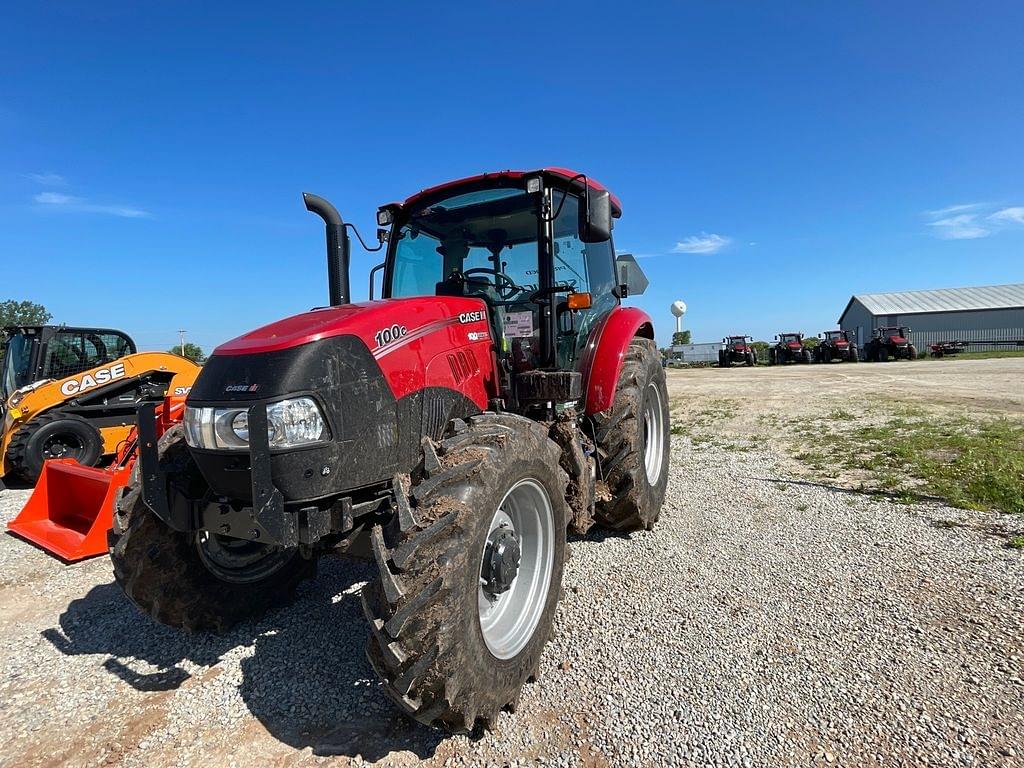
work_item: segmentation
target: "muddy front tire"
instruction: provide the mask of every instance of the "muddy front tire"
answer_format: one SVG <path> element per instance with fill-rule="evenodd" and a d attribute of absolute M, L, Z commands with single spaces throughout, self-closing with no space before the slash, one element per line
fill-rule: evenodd
<path fill-rule="evenodd" d="M 172 530 L 147 507 L 141 497 L 140 467 L 137 462 L 130 480 L 116 506 L 109 547 L 116 580 L 133 603 L 159 623 L 190 631 L 224 632 L 241 621 L 260 617 L 266 610 L 289 601 L 301 580 L 315 576 L 315 561 L 302 558 L 297 549 L 286 550 L 210 534 L 182 533 Z M 185 446 L 181 425 L 170 428 L 159 442 L 161 470 L 172 474 L 194 494 L 202 493 L 201 477 Z"/>
<path fill-rule="evenodd" d="M 596 440 L 601 458 L 600 467 L 610 497 L 598 502 L 596 512 L 597 521 L 608 528 L 625 531 L 641 529 L 650 530 L 658 519 L 664 499 L 667 482 L 669 458 L 669 427 L 668 400 L 665 376 L 657 362 L 657 351 L 653 341 L 635 337 L 626 350 L 612 408 L 594 417 Z"/>
<path fill-rule="evenodd" d="M 559 450 L 542 425 L 517 415 L 487 413 L 451 424 L 441 444 L 425 442 L 423 463 L 410 480 L 396 479 L 397 515 L 387 524 L 371 529 L 371 543 L 379 575 L 363 589 L 363 605 L 371 630 L 366 654 L 389 695 L 408 716 L 427 725 L 457 732 L 472 730 L 478 720 L 489 727 L 502 709 L 515 709 L 522 685 L 536 676 L 560 594 L 568 510 L 564 496 L 568 479 L 559 465 Z"/>

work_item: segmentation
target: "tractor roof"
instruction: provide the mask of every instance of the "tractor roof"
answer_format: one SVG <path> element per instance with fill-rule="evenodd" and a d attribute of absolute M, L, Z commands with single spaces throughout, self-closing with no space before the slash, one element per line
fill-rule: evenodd
<path fill-rule="evenodd" d="M 406 199 L 401 205 L 405 207 L 415 204 L 424 199 L 433 197 L 439 192 L 453 189 L 462 186 L 471 186 L 487 180 L 518 180 L 528 176 L 542 175 L 555 182 L 569 182 L 576 177 L 583 176 L 586 186 L 596 191 L 606 191 L 606 187 L 594 179 L 569 169 L 554 167 L 528 171 L 507 170 L 489 173 L 484 173 L 455 180 L 424 189 Z M 615 195 L 609 192 L 614 217 L 620 217 L 622 209 L 620 201 Z M 583 179 L 576 178 L 572 185 L 584 187 Z"/>

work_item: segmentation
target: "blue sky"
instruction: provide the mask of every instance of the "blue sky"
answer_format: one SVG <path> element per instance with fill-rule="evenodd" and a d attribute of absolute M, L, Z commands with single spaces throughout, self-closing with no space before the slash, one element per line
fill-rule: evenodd
<path fill-rule="evenodd" d="M 181 327 L 205 349 L 266 321 L 326 302 L 322 228 L 300 203 L 302 190 L 323 194 L 369 236 L 376 206 L 441 181 L 486 170 L 561 165 L 585 171 L 611 188 L 624 201 L 615 246 L 639 254 L 653 285 L 636 303 L 653 314 L 662 344 L 671 336 L 670 301 L 683 297 L 695 340 L 713 340 L 733 331 L 768 337 L 785 328 L 815 333 L 833 324 L 851 293 L 1024 281 L 1024 45 L 1024 6 L 1018 3 L 415 3 L 301 3 L 62 3 L 39 2 L 8 6 L 0 34 L 0 296 L 44 302 L 60 322 L 123 326 L 145 347 L 168 347 Z M 354 249 L 352 281 L 356 298 L 363 296 L 372 257 Z"/>

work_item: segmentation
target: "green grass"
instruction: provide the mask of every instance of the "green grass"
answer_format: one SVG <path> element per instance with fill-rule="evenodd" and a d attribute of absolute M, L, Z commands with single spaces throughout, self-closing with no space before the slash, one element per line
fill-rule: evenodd
<path fill-rule="evenodd" d="M 1008 545 L 1009 547 L 1015 549 L 1024 549 L 1024 535 L 1016 535 L 1009 538 Z"/>
<path fill-rule="evenodd" d="M 930 496 L 940 498 L 955 506 L 967 509 L 991 509 L 1011 513 L 1024 513 L 1024 424 L 1004 418 L 981 421 L 960 417 L 942 419 L 928 416 L 918 407 L 892 408 L 889 418 L 882 424 L 821 433 L 809 439 L 794 455 L 815 470 L 837 465 L 864 471 L 871 480 L 865 489 L 908 504 Z"/>

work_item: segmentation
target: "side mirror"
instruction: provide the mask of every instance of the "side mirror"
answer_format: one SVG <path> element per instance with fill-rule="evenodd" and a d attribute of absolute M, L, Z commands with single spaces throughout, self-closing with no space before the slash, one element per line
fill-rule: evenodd
<path fill-rule="evenodd" d="M 618 282 L 620 286 L 620 298 L 624 298 L 629 295 L 642 295 L 648 286 L 648 280 L 639 265 L 631 254 L 617 254 L 615 262 L 616 273 L 618 277 Z"/>
<path fill-rule="evenodd" d="M 606 242 L 611 236 L 612 226 L 612 212 L 610 194 L 607 190 L 597 191 L 589 188 L 586 193 L 581 197 L 579 209 L 579 220 L 578 227 L 581 240 L 586 243 Z"/>

